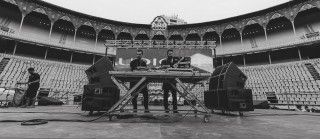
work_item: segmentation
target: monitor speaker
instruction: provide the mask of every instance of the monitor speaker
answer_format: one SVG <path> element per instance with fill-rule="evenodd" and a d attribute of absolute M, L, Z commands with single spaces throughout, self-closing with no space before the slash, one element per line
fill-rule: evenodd
<path fill-rule="evenodd" d="M 110 85 L 99 85 L 93 84 L 91 85 L 86 85 L 84 86 L 84 90 L 82 98 L 82 110 L 85 111 L 106 111 L 110 108 L 119 100 L 120 96 L 120 92 L 117 87 Z"/>
<path fill-rule="evenodd" d="M 213 73 L 210 79 L 209 90 L 222 89 L 235 88 L 240 89 L 244 89 L 245 83 L 247 79 L 247 76 L 233 63 L 231 62 L 224 65 L 217 67 Z"/>
<path fill-rule="evenodd" d="M 254 110 L 253 103 L 252 94 L 252 90 L 250 89 L 240 89 L 231 88 L 227 89 L 215 90 L 209 91 L 205 91 L 204 94 L 204 98 L 205 106 L 209 108 L 216 109 L 223 109 L 229 111 L 252 111 Z"/>
<path fill-rule="evenodd" d="M 111 79 L 111 77 L 109 73 L 109 71 L 114 71 L 114 68 L 111 62 L 108 57 L 103 57 L 100 59 L 94 64 L 85 71 L 86 74 L 89 81 L 89 84 L 102 84 L 115 85 Z"/>

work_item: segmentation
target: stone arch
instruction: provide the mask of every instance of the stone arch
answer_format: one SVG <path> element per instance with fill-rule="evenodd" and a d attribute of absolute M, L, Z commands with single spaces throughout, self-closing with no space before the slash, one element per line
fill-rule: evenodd
<path fill-rule="evenodd" d="M 33 10 L 33 11 L 47 15 L 46 9 L 45 11 L 42 7 L 40 7 Z"/>

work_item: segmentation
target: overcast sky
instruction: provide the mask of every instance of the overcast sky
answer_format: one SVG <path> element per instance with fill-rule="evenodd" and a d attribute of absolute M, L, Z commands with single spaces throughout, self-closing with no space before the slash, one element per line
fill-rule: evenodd
<path fill-rule="evenodd" d="M 72 10 L 91 15 L 108 19 L 126 22 L 135 23 L 149 24 L 152 22 L 153 18 L 159 15 L 172 15 L 176 14 L 180 18 L 190 23 L 195 23 L 218 20 L 248 13 L 260 10 L 280 4 L 290 0 L 42 0 L 57 5 L 67 8 Z"/>

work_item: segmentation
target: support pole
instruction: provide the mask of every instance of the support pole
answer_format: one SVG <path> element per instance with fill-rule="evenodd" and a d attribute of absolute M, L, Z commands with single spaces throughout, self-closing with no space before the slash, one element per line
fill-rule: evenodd
<path fill-rule="evenodd" d="M 300 49 L 301 48 L 297 47 L 299 58 L 300 62 L 302 59 Z"/>
<path fill-rule="evenodd" d="M 96 34 L 95 47 L 96 50 L 98 39 L 98 34 Z"/>
<path fill-rule="evenodd" d="M 48 48 L 46 48 L 45 55 L 44 59 L 46 60 L 47 58 Z"/>
<path fill-rule="evenodd" d="M 222 50 L 222 35 L 219 35 L 220 41 L 220 46 Z"/>
<path fill-rule="evenodd" d="M 74 47 L 75 45 L 76 38 L 77 34 L 77 29 L 75 28 L 74 38 L 73 45 Z"/>
<path fill-rule="evenodd" d="M 52 30 L 53 28 L 54 22 L 51 22 L 51 25 L 49 35 L 49 41 L 51 41 Z"/>
<path fill-rule="evenodd" d="M 271 57 L 270 52 L 268 53 L 269 59 L 269 64 L 272 64 L 272 60 Z"/>
<path fill-rule="evenodd" d="M 268 41 L 267 30 L 267 29 L 268 28 L 264 27 L 265 38 L 266 42 Z"/>
<path fill-rule="evenodd" d="M 246 66 L 246 62 L 245 55 L 243 55 L 243 60 L 244 66 Z"/>
<path fill-rule="evenodd" d="M 24 19 L 26 15 L 22 14 L 22 17 L 19 30 L 18 33 L 19 36 L 23 25 Z"/>
<path fill-rule="evenodd" d="M 224 61 L 222 56 L 221 58 L 222 62 L 222 65 L 224 65 Z"/>
<path fill-rule="evenodd" d="M 291 21 L 294 33 L 295 37 L 297 36 L 296 33 L 295 24 L 294 26 L 294 21 Z"/>
<path fill-rule="evenodd" d="M 94 65 L 95 61 L 96 56 L 94 54 L 93 56 L 93 63 Z"/>
<path fill-rule="evenodd" d="M 71 52 L 70 64 L 71 62 L 72 64 L 73 58 L 73 52 Z"/>
<path fill-rule="evenodd" d="M 19 42 L 15 41 L 15 47 L 14 45 L 13 55 L 15 55 L 18 43 Z"/>
<path fill-rule="evenodd" d="M 242 31 L 241 33 L 240 31 L 240 35 L 242 48 L 244 48 L 243 41 Z"/>

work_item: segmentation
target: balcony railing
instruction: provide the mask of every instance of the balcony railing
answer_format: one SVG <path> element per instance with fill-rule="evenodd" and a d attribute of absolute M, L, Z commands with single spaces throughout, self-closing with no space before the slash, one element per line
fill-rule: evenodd
<path fill-rule="evenodd" d="M 53 42 L 40 40 L 36 39 L 29 38 L 25 37 L 10 33 L 2 31 L 0 31 L 0 36 L 8 37 L 19 40 L 29 42 L 33 42 L 44 45 L 52 47 L 55 47 L 61 49 L 69 49 L 79 51 L 100 54 L 105 54 L 105 51 L 101 51 L 101 49 L 96 49 L 87 48 L 89 49 L 84 48 L 80 48 L 72 45 L 67 45 Z"/>
<path fill-rule="evenodd" d="M 133 48 L 139 48 L 143 47 L 148 48 L 183 48 L 202 49 L 212 49 L 216 47 L 215 41 L 172 41 L 150 40 L 133 40 L 135 41 L 129 40 L 106 40 L 106 41 L 105 45 L 108 47 L 119 47 L 124 48 L 122 47 Z"/>
<path fill-rule="evenodd" d="M 139 48 L 143 47 L 150 48 L 179 48 L 202 49 L 208 49 L 217 48 L 217 55 L 228 55 L 253 52 L 266 50 L 278 48 L 290 47 L 290 46 L 306 44 L 315 42 L 320 41 L 320 36 L 315 35 L 312 37 L 307 37 L 303 38 L 299 37 L 281 40 L 282 41 L 274 41 L 261 44 L 257 47 L 253 48 L 245 48 L 240 45 L 238 49 L 230 50 L 223 50 L 228 46 L 217 47 L 216 42 L 214 41 L 161 41 L 139 40 L 134 41 L 130 40 L 106 40 L 105 46 L 110 47 L 130 47 Z M 31 42 L 35 42 L 39 44 L 45 45 L 62 49 L 69 49 L 73 50 L 86 52 L 100 54 L 105 54 L 105 51 L 100 50 L 102 49 L 81 48 L 71 45 L 62 44 L 48 41 L 44 41 L 21 36 L 0 30 L 0 36 L 8 37 L 23 41 Z M 112 54 L 114 55 L 117 53 L 113 52 Z"/>

